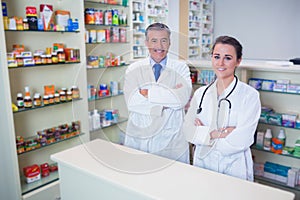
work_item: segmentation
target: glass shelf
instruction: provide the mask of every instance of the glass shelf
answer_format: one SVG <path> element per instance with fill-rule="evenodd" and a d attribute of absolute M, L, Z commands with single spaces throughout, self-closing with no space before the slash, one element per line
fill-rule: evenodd
<path fill-rule="evenodd" d="M 8 67 L 8 69 L 21 69 L 25 68 L 40 67 L 48 67 L 46 66 L 50 67 L 49 66 L 61 65 L 76 64 L 81 63 L 80 61 L 78 62 L 71 62 L 59 63 L 47 64 L 43 64 L 28 66 L 11 67 Z"/>
<path fill-rule="evenodd" d="M 119 91 L 119 93 L 115 95 L 109 95 L 101 97 L 99 97 L 95 99 L 88 99 L 89 102 L 100 100 L 113 97 L 123 95 L 123 92 Z"/>
<path fill-rule="evenodd" d="M 100 69 L 110 68 L 121 67 L 127 66 L 130 64 L 121 64 L 123 65 L 111 66 L 101 67 L 91 68 L 87 68 L 87 70 Z"/>
<path fill-rule="evenodd" d="M 25 182 L 25 178 L 23 175 L 21 178 L 21 185 L 22 195 L 26 194 L 30 192 L 40 188 L 46 185 L 56 181 L 59 180 L 59 176 L 58 171 L 54 171 L 56 172 L 50 172 L 50 175 L 46 177 L 41 177 L 41 179 L 37 181 L 31 183 L 27 183 Z"/>
<path fill-rule="evenodd" d="M 48 144 L 44 146 L 42 146 L 38 148 L 33 149 L 29 151 L 26 151 L 22 153 L 18 153 L 18 155 L 20 155 L 30 152 L 40 149 L 50 146 L 51 146 L 58 143 L 68 140 L 78 137 L 84 134 L 85 133 L 80 133 L 74 136 L 72 136 L 68 138 L 59 140 L 60 141 L 56 141 L 50 144 Z"/>
<path fill-rule="evenodd" d="M 260 176 L 255 176 L 255 181 L 261 183 L 267 183 L 279 186 L 290 189 L 300 191 L 300 187 L 299 186 L 291 187 L 287 185 L 284 183 L 271 179 Z"/>
<path fill-rule="evenodd" d="M 299 95 L 300 95 L 300 93 L 284 92 L 278 91 L 262 90 L 258 90 L 258 91 L 265 92 L 275 93 L 284 94 Z"/>
<path fill-rule="evenodd" d="M 94 26 L 109 27 L 121 27 L 119 28 L 125 27 L 125 28 L 130 26 L 126 24 L 127 25 L 123 24 L 125 25 L 116 25 L 110 24 L 112 25 L 98 24 L 85 24 L 85 26 Z"/>
<path fill-rule="evenodd" d="M 123 117 L 119 117 L 118 122 L 116 123 L 111 123 L 110 125 L 106 126 L 101 126 L 101 128 L 90 131 L 91 133 L 96 132 L 105 128 L 111 127 L 116 125 L 127 121 L 128 119 Z"/>
<path fill-rule="evenodd" d="M 128 7 L 128 5 L 117 4 L 113 4 L 105 3 L 94 1 L 85 0 L 84 3 L 98 4 L 101 5 L 111 6 L 115 6 Z"/>
<path fill-rule="evenodd" d="M 275 124 L 271 124 L 263 122 L 259 122 L 259 124 L 262 124 L 267 125 L 280 127 L 285 128 L 293 129 L 300 130 L 300 128 L 289 127 Z"/>
<path fill-rule="evenodd" d="M 85 43 L 88 45 L 92 45 L 105 44 L 127 44 L 130 42 L 97 42 L 95 43 Z"/>
<path fill-rule="evenodd" d="M 81 32 L 79 30 L 77 31 L 61 31 L 47 30 L 4 30 L 7 32 L 49 32 L 62 33 L 66 33 L 64 32 L 69 33 L 77 33 Z"/>
<path fill-rule="evenodd" d="M 255 144 L 251 146 L 251 150 L 252 149 L 265 152 L 281 156 L 289 157 L 297 159 L 300 159 L 300 157 L 297 157 L 291 154 L 276 154 L 271 151 L 265 150 L 262 148 L 257 147 Z"/>
<path fill-rule="evenodd" d="M 28 111 L 34 110 L 42 108 L 50 107 L 63 104 L 68 103 L 74 102 L 77 101 L 82 100 L 82 98 L 77 98 L 79 99 L 74 99 L 70 101 L 63 102 L 51 104 L 44 106 L 44 105 L 39 107 L 25 108 L 20 109 L 17 111 L 12 112 L 14 113 L 18 113 Z"/>

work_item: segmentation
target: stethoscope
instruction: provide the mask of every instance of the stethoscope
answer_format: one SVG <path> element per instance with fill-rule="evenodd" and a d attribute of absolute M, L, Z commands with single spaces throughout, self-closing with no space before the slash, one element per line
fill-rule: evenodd
<path fill-rule="evenodd" d="M 217 124 L 218 126 L 219 112 L 221 105 L 222 102 L 227 102 L 228 104 L 228 113 L 227 126 L 229 122 L 231 109 L 232 105 L 229 99 L 228 98 L 232 93 L 235 89 L 237 85 L 238 81 L 238 79 L 236 75 L 234 75 L 235 81 L 235 83 L 233 87 L 230 92 L 229 92 L 225 98 L 220 99 L 218 103 L 217 120 Z M 203 93 L 199 104 L 199 108 L 197 110 L 197 114 L 200 114 L 202 110 L 202 103 L 205 95 L 208 89 L 214 84 L 215 80 L 213 82 L 209 84 L 207 88 L 205 89 Z"/>

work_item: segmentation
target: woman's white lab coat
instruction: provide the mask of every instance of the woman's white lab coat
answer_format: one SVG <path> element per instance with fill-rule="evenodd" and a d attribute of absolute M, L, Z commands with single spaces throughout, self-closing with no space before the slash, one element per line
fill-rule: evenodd
<path fill-rule="evenodd" d="M 208 136 L 211 131 L 225 126 L 227 125 L 228 107 L 228 102 L 222 101 L 221 105 L 221 110 L 219 114 L 219 124 L 217 127 L 217 117 L 218 99 L 224 98 L 231 91 L 235 83 L 235 79 L 233 81 L 220 97 L 217 97 L 216 81 L 207 91 L 203 99 L 202 106 L 202 112 L 199 114 L 196 113 L 204 90 L 207 86 L 199 88 L 195 93 L 191 101 L 191 105 L 185 118 L 184 126 L 184 130 L 187 140 L 196 145 L 193 161 L 194 165 L 243 179 L 248 180 L 253 180 L 253 164 L 250 147 L 254 141 L 254 137 L 261 111 L 261 105 L 258 91 L 243 82 L 238 81 L 237 85 L 228 99 L 231 103 L 230 120 L 228 126 L 232 126 L 237 127 L 225 138 L 220 138 L 215 141 L 215 146 L 211 147 L 203 144 L 203 136 Z M 196 117 L 199 118 L 204 125 L 203 126 L 195 127 L 194 122 Z"/>
<path fill-rule="evenodd" d="M 126 132 L 125 141 L 125 145 L 140 150 L 183 162 L 188 162 L 188 142 L 186 141 L 182 132 L 182 127 L 184 115 L 184 108 L 190 97 L 192 86 L 191 87 L 190 73 L 189 69 L 185 63 L 169 59 L 167 61 L 166 68 L 162 71 L 157 83 L 155 80 L 152 66 L 150 66 L 150 59 L 147 58 L 130 65 L 127 69 L 124 84 L 124 94 L 129 112 L 129 117 Z M 148 89 L 148 98 L 146 98 L 138 92 L 141 89 Z M 175 87 L 181 84 L 180 88 Z"/>

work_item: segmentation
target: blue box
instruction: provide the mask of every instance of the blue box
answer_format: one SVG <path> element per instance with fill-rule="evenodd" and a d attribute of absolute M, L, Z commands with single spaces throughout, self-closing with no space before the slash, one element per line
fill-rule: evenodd
<path fill-rule="evenodd" d="M 2 12 L 3 16 L 8 16 L 7 13 L 7 6 L 6 2 L 2 2 Z"/>

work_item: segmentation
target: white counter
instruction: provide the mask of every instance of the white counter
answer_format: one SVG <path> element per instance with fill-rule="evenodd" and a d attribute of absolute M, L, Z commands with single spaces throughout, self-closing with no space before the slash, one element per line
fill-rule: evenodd
<path fill-rule="evenodd" d="M 261 200 L 269 199 L 276 200 L 293 200 L 294 194 L 285 191 L 254 183 L 195 167 L 131 149 L 105 141 L 98 139 L 88 143 L 60 152 L 51 156 L 54 161 L 58 162 L 59 168 L 61 196 L 63 200 L 102 199 L 124 199 L 168 199 L 172 200 L 181 199 L 200 199 L 215 200 L 213 199 Z"/>

